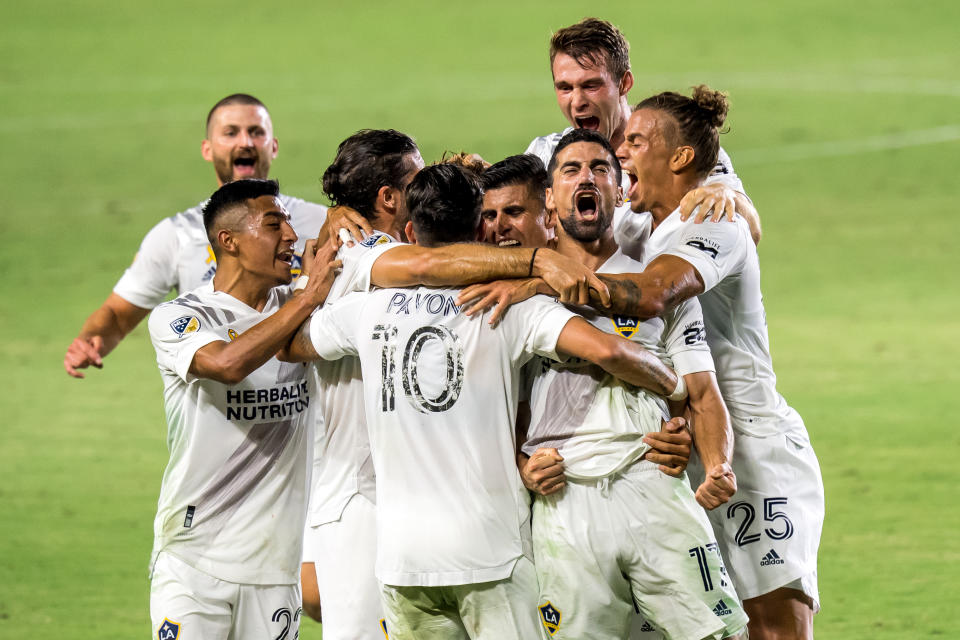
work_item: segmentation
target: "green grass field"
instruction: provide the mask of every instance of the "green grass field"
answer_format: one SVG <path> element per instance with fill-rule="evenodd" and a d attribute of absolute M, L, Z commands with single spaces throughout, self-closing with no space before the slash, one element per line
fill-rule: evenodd
<path fill-rule="evenodd" d="M 956 43 L 960 4 L 888 2 L 603 3 L 592 10 L 571 2 L 285 3 L 239 6 L 223 2 L 155 4 L 42 0 L 5 8 L 0 28 L 0 163 L 4 211 L 0 221 L 0 361 L 4 375 L 0 437 L 0 638 L 145 638 L 149 633 L 147 565 L 159 482 L 166 459 L 160 381 L 143 325 L 83 382 L 68 378 L 61 367 L 62 354 L 88 313 L 105 298 L 146 232 L 159 219 L 198 202 L 215 188 L 213 171 L 198 155 L 206 111 L 219 97 L 239 90 L 254 93 L 270 105 L 281 150 L 273 169 L 287 193 L 320 200 L 319 179 L 340 140 L 361 127 L 395 127 L 416 137 L 428 162 L 448 149 L 475 151 L 492 161 L 522 151 L 531 138 L 565 126 L 553 100 L 545 50 L 551 31 L 592 13 L 616 22 L 630 39 L 636 83 L 631 99 L 704 81 L 731 94 L 730 130 L 723 142 L 766 223 L 761 253 L 768 318 L 780 390 L 804 417 L 823 466 L 828 512 L 819 556 L 823 611 L 815 620 L 819 639 L 958 637 L 958 464 L 958 252 L 952 239 L 960 191 L 960 50 Z M 300 637 L 320 638 L 320 626 L 306 621 Z"/>

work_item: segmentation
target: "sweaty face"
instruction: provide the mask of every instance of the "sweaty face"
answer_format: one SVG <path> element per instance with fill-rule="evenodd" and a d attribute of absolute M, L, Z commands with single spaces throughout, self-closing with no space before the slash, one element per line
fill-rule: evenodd
<path fill-rule="evenodd" d="M 650 211 L 656 205 L 664 200 L 666 195 L 664 190 L 672 180 L 670 161 L 673 151 L 672 145 L 668 144 L 666 137 L 673 123 L 671 117 L 659 111 L 648 109 L 642 109 L 632 113 L 625 130 L 624 141 L 616 151 L 623 171 L 630 181 L 630 187 L 626 195 L 632 211 L 637 212 Z"/>
<path fill-rule="evenodd" d="M 259 276 L 278 285 L 290 283 L 291 279 L 291 269 L 295 255 L 294 247 L 297 237 L 289 222 L 289 216 L 279 199 L 271 196 L 263 196 L 247 201 L 249 212 L 241 222 L 238 229 L 234 234 L 238 248 L 238 257 L 246 273 Z"/>
<path fill-rule="evenodd" d="M 563 148 L 557 156 L 552 186 L 547 192 L 547 206 L 556 210 L 561 227 L 571 237 L 582 242 L 590 242 L 600 239 L 611 226 L 614 209 L 622 203 L 622 194 L 617 178 L 614 160 L 606 149 L 598 144 L 590 142 L 578 142 Z"/>
<path fill-rule="evenodd" d="M 244 178 L 254 178 L 267 179 L 272 161 L 277 155 L 278 144 L 273 135 L 272 125 L 268 112 L 263 107 L 256 105 L 231 104 L 221 107 L 213 114 L 202 148 L 204 158 L 213 163 L 220 185 Z"/>
<path fill-rule="evenodd" d="M 552 67 L 555 91 L 559 107 L 570 124 L 575 127 L 596 130 L 609 140 L 621 122 L 620 100 L 621 96 L 619 84 L 604 65 L 597 66 L 588 62 L 586 68 L 570 55 L 558 53 L 553 60 Z"/>
<path fill-rule="evenodd" d="M 481 214 L 484 242 L 500 246 L 543 247 L 553 236 L 553 229 L 548 227 L 548 215 L 541 199 L 525 184 L 516 184 L 488 190 L 484 193 Z"/>

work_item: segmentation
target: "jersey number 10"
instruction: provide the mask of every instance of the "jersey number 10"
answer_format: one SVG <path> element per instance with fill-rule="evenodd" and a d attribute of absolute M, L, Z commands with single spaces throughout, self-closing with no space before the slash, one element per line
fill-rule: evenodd
<path fill-rule="evenodd" d="M 463 357 L 462 346 L 457 336 L 444 326 L 428 325 L 416 329 L 406 342 L 399 368 L 399 375 L 407 399 L 414 408 L 423 413 L 441 412 L 449 410 L 456 402 L 461 392 L 463 381 Z M 381 412 L 395 411 L 396 380 L 398 373 L 396 358 L 397 328 L 392 325 L 376 325 L 372 334 L 372 340 L 384 342 L 381 349 Z M 417 365 L 424 346 L 431 340 L 438 340 L 444 352 L 445 365 L 445 379 L 443 388 L 437 396 L 432 398 L 426 397 L 421 390 Z"/>

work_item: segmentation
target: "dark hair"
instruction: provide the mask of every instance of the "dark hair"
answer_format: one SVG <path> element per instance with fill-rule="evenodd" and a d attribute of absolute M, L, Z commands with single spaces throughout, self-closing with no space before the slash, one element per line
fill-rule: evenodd
<path fill-rule="evenodd" d="M 596 18 L 588 17 L 575 24 L 557 31 L 550 40 L 550 57 L 551 67 L 557 54 L 562 53 L 571 57 L 582 66 L 589 64 L 606 67 L 615 81 L 619 82 L 630 69 L 629 52 L 629 45 L 621 32 L 609 22 Z"/>
<path fill-rule="evenodd" d="M 254 179 L 243 179 L 225 184 L 218 189 L 203 206 L 203 219 L 206 232 L 211 245 L 218 254 L 217 245 L 213 232 L 217 219 L 235 207 L 243 204 L 248 200 L 266 196 L 279 197 L 279 184 L 276 180 Z"/>
<path fill-rule="evenodd" d="M 213 115 L 219 108 L 230 105 L 237 104 L 259 106 L 267 110 L 266 105 L 254 96 L 243 93 L 234 93 L 218 101 L 211 109 L 208 113 L 206 120 L 206 127 L 209 128 Z"/>
<path fill-rule="evenodd" d="M 481 175 L 481 184 L 484 191 L 515 185 L 526 185 L 530 192 L 538 198 L 541 204 L 545 206 L 545 190 L 548 185 L 548 177 L 542 161 L 538 156 L 531 154 L 521 154 L 508 157 L 488 167 Z"/>
<path fill-rule="evenodd" d="M 426 167 L 417 174 L 406 190 L 406 203 L 419 243 L 427 246 L 456 242 L 467 242 L 475 240 L 480 221 L 480 214 L 482 202 L 482 191 L 478 181 L 472 173 L 458 165 L 450 164 L 439 164 Z"/>
<path fill-rule="evenodd" d="M 379 189 L 385 185 L 402 190 L 404 177 L 409 170 L 405 156 L 418 150 L 414 140 L 405 134 L 392 129 L 382 130 L 367 130 L 359 131 L 341 142 L 334 160 L 324 172 L 322 180 L 323 190 L 333 204 L 351 207 L 367 218 L 374 217 L 374 207 Z"/>
<path fill-rule="evenodd" d="M 548 186 L 552 186 L 553 182 L 553 175 L 557 167 L 557 157 L 560 151 L 569 145 L 580 142 L 587 142 L 597 144 L 603 147 L 612 158 L 612 165 L 615 169 L 616 175 L 616 182 L 618 186 L 622 183 L 622 171 L 620 163 L 613 148 L 607 138 L 598 132 L 593 130 L 580 128 L 576 128 L 571 131 L 562 137 L 554 150 L 549 162 L 547 170 L 548 176 Z"/>
<path fill-rule="evenodd" d="M 661 111 L 671 116 L 676 123 L 675 131 L 664 133 L 669 143 L 678 146 L 690 145 L 695 153 L 693 168 L 699 176 L 707 176 L 716 164 L 719 151 L 719 128 L 723 126 L 729 107 L 726 93 L 712 90 L 706 85 L 699 85 L 693 88 L 692 98 L 673 92 L 666 92 L 647 98 L 636 105 L 635 110 L 648 109 Z"/>

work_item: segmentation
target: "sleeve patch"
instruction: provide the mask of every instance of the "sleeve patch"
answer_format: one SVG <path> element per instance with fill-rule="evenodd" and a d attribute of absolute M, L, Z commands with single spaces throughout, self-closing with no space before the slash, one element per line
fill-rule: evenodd
<path fill-rule="evenodd" d="M 193 333 L 199 330 L 201 326 L 200 320 L 195 316 L 182 316 L 170 323 L 171 329 L 176 333 L 179 338 L 186 334 Z"/>
<path fill-rule="evenodd" d="M 687 241 L 685 244 L 695 248 L 709 255 L 712 259 L 716 260 L 719 254 L 719 244 L 708 238 L 699 237 Z"/>

